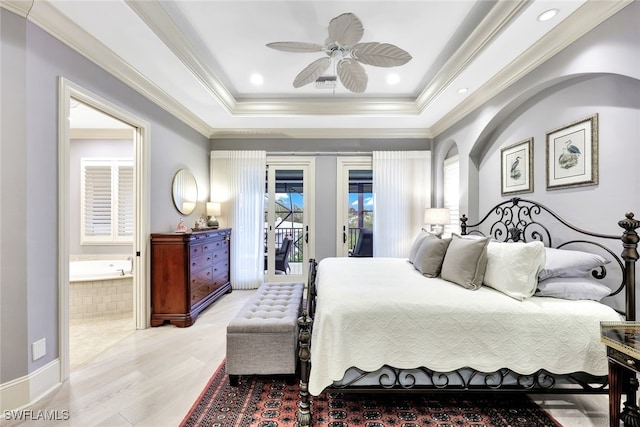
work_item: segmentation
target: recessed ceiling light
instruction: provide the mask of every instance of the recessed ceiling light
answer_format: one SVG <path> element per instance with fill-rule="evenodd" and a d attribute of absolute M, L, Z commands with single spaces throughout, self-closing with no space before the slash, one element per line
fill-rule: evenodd
<path fill-rule="evenodd" d="M 560 11 L 557 9 L 550 9 L 540 14 L 537 19 L 538 21 L 543 22 L 547 21 L 551 19 L 556 16 L 556 14 Z"/>
<path fill-rule="evenodd" d="M 462 88 L 460 88 L 456 91 L 461 94 L 468 92 L 468 88 L 464 87 Z"/>
<path fill-rule="evenodd" d="M 394 85 L 400 82 L 400 76 L 397 74 L 393 73 L 388 75 L 386 80 L 389 85 Z"/>
<path fill-rule="evenodd" d="M 263 77 L 259 74 L 255 73 L 251 75 L 250 80 L 252 84 L 257 85 L 262 85 L 264 81 Z"/>

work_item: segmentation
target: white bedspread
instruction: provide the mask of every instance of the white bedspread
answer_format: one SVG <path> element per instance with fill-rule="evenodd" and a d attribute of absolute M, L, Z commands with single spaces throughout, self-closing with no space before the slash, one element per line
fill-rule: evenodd
<path fill-rule="evenodd" d="M 467 366 L 486 373 L 506 367 L 521 374 L 530 374 L 542 368 L 557 374 L 582 371 L 596 375 L 607 375 L 605 347 L 600 340 L 600 321 L 620 321 L 620 316 L 611 308 L 595 301 L 572 301 L 543 297 L 533 297 L 521 302 L 485 286 L 475 292 L 446 281 L 424 277 L 404 258 L 326 258 L 319 263 L 317 275 L 318 292 L 317 309 L 313 327 L 311 351 L 312 362 L 309 387 L 310 394 L 318 395 L 324 388 L 341 379 L 348 368 L 354 367 L 373 372 L 385 364 L 399 368 L 426 367 L 435 371 L 446 372 Z"/>

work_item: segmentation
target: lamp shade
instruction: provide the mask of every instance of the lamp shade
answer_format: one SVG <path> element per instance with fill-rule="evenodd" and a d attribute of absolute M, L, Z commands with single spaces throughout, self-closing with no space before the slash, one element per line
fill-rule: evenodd
<path fill-rule="evenodd" d="M 218 202 L 207 202 L 206 205 L 206 211 L 208 216 L 217 216 L 221 215 L 221 204 Z"/>
<path fill-rule="evenodd" d="M 448 208 L 426 208 L 424 216 L 424 224 L 439 225 L 445 225 L 450 224 L 450 213 Z"/>

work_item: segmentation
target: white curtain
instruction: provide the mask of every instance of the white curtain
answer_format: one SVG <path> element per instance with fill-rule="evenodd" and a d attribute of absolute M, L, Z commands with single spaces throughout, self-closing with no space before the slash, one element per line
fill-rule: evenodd
<path fill-rule="evenodd" d="M 374 211 L 373 230 L 373 238 L 374 256 L 381 257 L 407 257 L 413 240 L 423 226 L 424 208 L 430 207 L 431 179 L 431 157 L 429 151 L 391 151 L 389 152 L 373 152 L 372 168 L 373 172 Z"/>
<path fill-rule="evenodd" d="M 211 151 L 211 200 L 221 202 L 222 208 L 221 220 L 225 226 L 232 228 L 231 245 L 231 283 L 233 289 L 255 289 L 264 281 L 264 250 L 263 243 L 265 179 L 266 167 L 266 151 Z"/>

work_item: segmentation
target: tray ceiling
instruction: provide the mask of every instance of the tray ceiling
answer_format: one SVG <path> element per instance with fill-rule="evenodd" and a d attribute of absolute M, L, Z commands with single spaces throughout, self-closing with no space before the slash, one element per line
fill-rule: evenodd
<path fill-rule="evenodd" d="M 631 1 L 588 1 L 566 0 L 523 1 L 363 1 L 254 1 L 182 0 L 108 1 L 44 0 L 36 1 L 2 0 L 2 6 L 26 16 L 31 20 L 208 137 L 432 137 L 438 134 L 626 5 Z M 324 44 L 329 20 L 347 11 L 355 14 L 364 26 L 363 42 L 374 41 L 396 44 L 413 57 L 405 66 L 386 68 L 364 65 L 369 77 L 367 90 L 361 94 L 351 93 L 339 84 L 333 89 L 318 89 L 312 84 L 295 89 L 292 84 L 297 73 L 324 53 L 293 53 L 277 51 L 264 46 L 273 41 L 300 41 Z M 542 23 L 537 17 L 551 8 L 557 10 L 556 16 Z M 257 74 L 263 80 L 259 85 L 251 81 Z M 398 82 L 387 83 L 391 73 Z"/>

